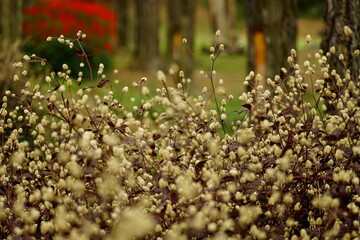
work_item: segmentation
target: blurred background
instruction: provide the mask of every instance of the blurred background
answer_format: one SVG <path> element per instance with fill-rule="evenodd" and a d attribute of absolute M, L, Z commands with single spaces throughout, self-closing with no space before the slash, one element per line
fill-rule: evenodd
<path fill-rule="evenodd" d="M 115 68 L 119 71 L 117 78 L 124 86 L 145 76 L 149 78 L 151 84 L 156 84 L 156 71 L 160 69 L 166 73 L 172 69 L 174 84 L 179 81 L 178 72 L 183 69 L 186 78 L 192 78 L 192 89 L 197 89 L 207 84 L 206 74 L 200 74 L 200 70 L 206 73 L 210 70 L 210 46 L 218 47 L 221 42 L 225 45 L 225 49 L 215 63 L 216 79 L 223 79 L 230 93 L 238 93 L 244 90 L 242 83 L 248 72 L 252 70 L 267 77 L 274 77 L 282 66 L 289 67 L 286 60 L 292 48 L 302 50 L 297 59 L 300 63 L 308 54 L 318 49 L 324 32 L 323 18 L 325 10 L 325 0 L 144 0 L 5 0 L 1 0 L 0 34 L 1 38 L 0 70 L 3 89 L 7 88 L 6 83 L 11 84 L 13 71 L 11 67 L 12 62 L 20 60 L 24 53 L 28 54 L 35 53 L 39 56 L 47 58 L 56 71 L 65 62 L 69 64 L 75 77 L 80 68 L 78 56 L 64 44 L 57 43 L 56 39 L 51 42 L 45 41 L 48 36 L 58 37 L 62 33 L 65 37 L 76 38 L 77 31 L 81 30 L 88 36 L 82 43 L 88 54 L 92 56 L 91 62 L 95 71 L 99 63 L 104 63 L 110 79 Z M 305 38 L 306 34 L 311 34 L 313 41 L 303 49 L 306 44 Z M 221 36 L 215 37 L 215 31 L 221 29 Z M 183 38 L 187 38 L 187 43 L 183 45 Z"/>

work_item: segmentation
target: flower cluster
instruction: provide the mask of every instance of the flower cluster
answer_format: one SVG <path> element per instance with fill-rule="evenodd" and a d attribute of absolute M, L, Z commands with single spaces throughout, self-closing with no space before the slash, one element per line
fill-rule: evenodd
<path fill-rule="evenodd" d="M 79 29 L 81 29 L 89 34 L 91 38 L 88 44 L 90 48 L 96 53 L 104 50 L 112 53 L 117 38 L 116 27 L 117 22 L 115 13 L 109 10 L 99 3 L 78 0 L 74 1 L 48 0 L 50 1 L 43 1 L 29 8 L 25 9 L 26 20 L 24 23 L 24 34 L 27 36 L 31 36 L 36 39 L 38 43 L 42 41 L 48 36 L 58 36 L 61 34 L 65 34 L 68 36 L 75 36 Z"/>
<path fill-rule="evenodd" d="M 158 72 L 158 78 L 162 85 L 155 93 L 146 87 L 147 78 L 143 78 L 133 86 L 140 89 L 140 105 L 130 108 L 121 103 L 131 89 L 124 87 L 120 97 L 110 90 L 113 83 L 101 76 L 104 65 L 99 66 L 99 79 L 94 78 L 91 87 L 74 90 L 67 65 L 63 65 L 62 71 L 44 76 L 46 83 L 38 85 L 26 80 L 28 76 L 23 68 L 28 63 L 42 61 L 35 56 L 24 56 L 23 61 L 14 65 L 19 71 L 14 80 L 20 91 L 19 96 L 7 90 L 0 112 L 0 238 L 43 239 L 235 239 L 352 239 L 360 236 L 360 132 L 359 83 L 350 78 L 350 74 L 340 75 L 329 67 L 328 60 L 336 49 L 326 53 L 320 51 L 315 54 L 315 61 L 297 65 L 293 60 L 297 53 L 292 49 L 289 69 L 281 68 L 281 74 L 267 81 L 272 91 L 258 84 L 262 80 L 260 75 L 251 72 L 244 81 L 253 88 L 239 97 L 243 103 L 237 112 L 227 113 L 226 108 L 235 98 L 229 98 L 224 91 L 216 92 L 205 89 L 197 96 L 190 96 L 182 85 L 188 81 L 181 72 L 181 81 L 173 88 L 164 72 Z M 214 104 L 210 100 L 214 94 L 221 98 L 218 110 L 212 110 Z M 9 108 L 6 101 L 15 97 L 20 104 L 14 108 Z M 314 98 L 312 102 L 306 101 L 308 94 Z M 97 91 L 109 87 L 106 93 Z"/>

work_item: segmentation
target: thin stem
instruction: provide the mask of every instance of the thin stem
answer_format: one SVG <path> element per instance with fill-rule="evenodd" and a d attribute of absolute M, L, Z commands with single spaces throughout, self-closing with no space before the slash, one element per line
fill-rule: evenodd
<path fill-rule="evenodd" d="M 81 44 L 79 39 L 77 39 L 78 45 L 80 46 L 81 50 L 82 51 L 85 58 L 88 66 L 89 68 L 90 77 L 92 81 L 93 86 L 95 86 L 94 80 L 93 77 L 92 70 L 88 57 L 87 53 L 86 53 Z"/>
<path fill-rule="evenodd" d="M 214 83 L 213 78 L 213 74 L 214 66 L 216 58 L 218 55 L 212 60 L 212 61 L 209 75 L 208 75 L 210 79 L 212 87 L 214 98 L 218 114 L 219 120 L 222 126 L 222 128 L 225 134 L 226 134 L 226 132 L 224 124 L 221 118 L 221 115 L 220 110 L 216 96 Z"/>

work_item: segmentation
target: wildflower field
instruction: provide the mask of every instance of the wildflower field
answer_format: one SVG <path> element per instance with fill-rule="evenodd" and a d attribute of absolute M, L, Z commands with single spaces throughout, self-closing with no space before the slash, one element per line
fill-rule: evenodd
<path fill-rule="evenodd" d="M 267 86 L 260 85 L 263 77 L 251 71 L 243 82 L 250 90 L 237 96 L 228 94 L 222 86 L 224 80 L 217 79 L 215 64 L 225 46 L 216 42 L 210 49 L 210 69 L 203 73 L 211 84 L 196 95 L 190 95 L 191 81 L 180 71 L 180 82 L 173 81 L 174 73 L 157 72 L 160 87 L 154 90 L 148 87 L 148 77 L 137 79 L 133 86 L 121 86 L 118 76 L 105 76 L 105 65 L 100 63 L 95 71 L 91 67 L 88 54 L 84 49 L 87 39 L 85 33 L 79 31 L 75 39 L 64 36 L 46 38 L 52 44 L 61 44 L 76 51 L 80 71 L 74 72 L 65 61 L 55 72 L 47 59 L 34 55 L 26 55 L 13 65 L 17 73 L 12 77 L 14 90 L 7 90 L 2 98 L 0 115 L 0 238 L 5 239 L 333 239 L 357 239 L 360 233 L 359 213 L 360 199 L 360 137 L 359 80 L 350 78 L 350 70 L 343 75 L 330 68 L 328 61 L 337 49 L 331 48 L 329 52 L 317 51 L 312 58 L 301 63 L 296 63 L 297 51 L 289 51 L 288 64 L 272 79 L 266 79 Z M 31 69 L 40 67 L 43 71 L 34 73 Z M 308 34 L 305 40 L 310 44 L 311 38 Z"/>

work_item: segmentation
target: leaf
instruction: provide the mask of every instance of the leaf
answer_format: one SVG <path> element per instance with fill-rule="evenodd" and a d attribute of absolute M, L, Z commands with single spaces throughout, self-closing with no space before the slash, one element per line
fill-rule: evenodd
<path fill-rule="evenodd" d="M 263 115 L 259 115 L 257 116 L 261 121 L 266 120 L 271 120 L 271 116 L 265 114 Z"/>
<path fill-rule="evenodd" d="M 330 78 L 326 78 L 324 79 L 326 83 L 332 83 L 332 79 L 329 77 Z"/>
<path fill-rule="evenodd" d="M 250 111 L 251 111 L 252 107 L 251 104 L 243 104 L 242 106 Z"/>
<path fill-rule="evenodd" d="M 341 139 L 347 135 L 344 132 L 337 128 L 338 129 L 333 130 L 330 135 L 325 136 L 324 139 L 327 140 L 332 141 L 336 141 Z"/>
<path fill-rule="evenodd" d="M 224 176 L 221 180 L 221 183 L 225 183 L 229 182 L 234 181 L 236 180 L 235 176 L 227 175 L 228 176 Z"/>
<path fill-rule="evenodd" d="M 178 203 L 179 199 L 179 195 L 177 191 L 171 191 L 170 194 L 170 199 L 172 204 L 174 204 Z"/>
<path fill-rule="evenodd" d="M 124 124 L 119 127 L 114 128 L 123 134 L 126 134 L 126 129 L 128 125 Z"/>
<path fill-rule="evenodd" d="M 109 121 L 108 124 L 111 128 L 115 128 L 115 124 L 113 122 Z"/>
<path fill-rule="evenodd" d="M 206 160 L 205 160 L 198 162 L 195 166 L 195 177 L 198 178 L 200 174 L 200 172 L 204 166 L 206 162 Z"/>
<path fill-rule="evenodd" d="M 54 108 L 54 104 L 53 103 L 49 103 L 47 106 L 47 108 L 48 108 L 50 112 L 52 112 Z"/>
<path fill-rule="evenodd" d="M 60 86 L 59 82 L 58 84 L 56 84 L 53 90 L 54 91 L 56 91 Z"/>
<path fill-rule="evenodd" d="M 247 114 L 251 112 L 247 109 L 244 109 L 240 111 L 239 110 L 238 114 L 242 114 L 243 113 Z"/>
<path fill-rule="evenodd" d="M 153 140 L 155 141 L 161 138 L 161 135 L 159 134 L 153 134 Z"/>
<path fill-rule="evenodd" d="M 154 143 L 149 143 L 149 145 L 147 145 L 151 148 L 150 149 L 154 150 L 156 146 Z"/>
<path fill-rule="evenodd" d="M 284 109 L 280 112 L 279 116 L 284 116 L 289 114 L 293 112 L 291 111 L 293 111 L 291 107 Z"/>
<path fill-rule="evenodd" d="M 285 76 L 285 72 L 282 70 L 280 70 L 280 76 L 281 80 L 284 80 Z"/>
<path fill-rule="evenodd" d="M 81 50 L 77 50 L 72 52 L 74 53 L 72 54 L 79 56 L 84 56 L 84 54 Z"/>
<path fill-rule="evenodd" d="M 106 84 L 106 83 L 110 82 L 110 80 L 104 79 L 102 79 L 97 85 L 98 88 L 103 88 Z"/>
<path fill-rule="evenodd" d="M 310 129 L 312 126 L 313 120 L 313 116 L 308 116 L 308 117 L 305 122 L 305 125 L 306 129 Z"/>
<path fill-rule="evenodd" d="M 232 111 L 225 113 L 226 115 L 227 116 L 231 115 L 233 113 L 238 113 L 239 115 L 239 112 L 237 111 Z"/>
<path fill-rule="evenodd" d="M 279 127 L 280 123 L 281 122 L 277 121 L 273 124 L 272 128 L 273 130 L 277 130 Z"/>

